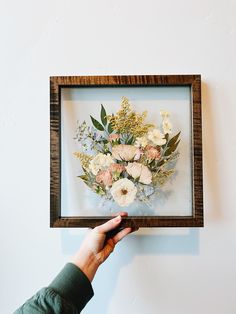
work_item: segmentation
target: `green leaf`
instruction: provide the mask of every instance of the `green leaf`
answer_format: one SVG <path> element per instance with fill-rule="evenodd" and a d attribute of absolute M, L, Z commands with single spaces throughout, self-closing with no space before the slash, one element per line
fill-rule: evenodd
<path fill-rule="evenodd" d="M 109 143 L 108 142 L 108 140 L 104 139 L 101 141 L 105 144 Z"/>
<path fill-rule="evenodd" d="M 81 175 L 77 177 L 81 179 L 84 181 L 87 181 L 88 180 L 87 175 Z"/>
<path fill-rule="evenodd" d="M 113 129 L 111 123 L 109 123 L 108 126 L 108 132 L 110 135 L 113 131 Z"/>
<path fill-rule="evenodd" d="M 101 115 L 101 120 L 104 126 L 108 125 L 107 124 L 106 111 L 102 104 L 101 105 L 101 110 L 100 117 Z"/>
<path fill-rule="evenodd" d="M 127 144 L 130 145 L 132 144 L 133 140 L 133 136 L 130 136 L 132 137 L 128 139 Z"/>
<path fill-rule="evenodd" d="M 90 188 L 92 188 L 92 186 L 90 182 L 84 180 L 84 183 Z"/>
<path fill-rule="evenodd" d="M 167 133 L 166 132 L 165 137 L 165 138 L 168 143 L 169 138 L 169 134 Z"/>
<path fill-rule="evenodd" d="M 167 149 L 164 155 L 167 156 L 168 156 L 175 151 L 180 141 L 179 139 L 177 142 L 172 145 L 172 146 Z"/>
<path fill-rule="evenodd" d="M 171 138 L 167 145 L 169 147 L 170 147 L 177 142 L 178 139 L 181 132 L 177 133 L 173 138 Z"/>
<path fill-rule="evenodd" d="M 84 170 L 85 175 L 87 175 L 87 173 L 86 169 L 82 166 L 83 172 Z"/>
<path fill-rule="evenodd" d="M 104 131 L 104 127 L 102 126 L 100 122 L 99 122 L 94 118 L 90 115 L 92 123 L 93 123 L 94 127 L 100 131 Z"/>
<path fill-rule="evenodd" d="M 156 164 L 155 168 L 162 166 L 165 162 L 166 161 L 162 160 Z"/>

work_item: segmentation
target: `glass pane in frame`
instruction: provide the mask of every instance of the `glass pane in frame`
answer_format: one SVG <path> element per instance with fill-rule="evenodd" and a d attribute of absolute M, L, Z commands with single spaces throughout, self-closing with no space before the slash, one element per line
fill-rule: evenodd
<path fill-rule="evenodd" d="M 192 216 L 192 164 L 191 153 L 192 141 L 191 95 L 190 86 L 156 86 L 154 87 L 83 87 L 61 88 L 61 215 L 65 217 L 80 216 L 108 216 L 120 210 L 124 210 L 128 212 L 130 216 Z M 108 114 L 114 113 L 120 108 L 121 96 L 126 96 L 130 101 L 134 109 L 140 113 L 147 110 L 148 114 L 146 120 L 149 123 L 160 125 L 161 119 L 160 114 L 160 110 L 166 110 L 170 112 L 170 117 L 173 127 L 173 135 L 181 130 L 181 140 L 179 146 L 179 158 L 176 164 L 176 172 L 155 198 L 148 204 L 136 202 L 127 207 L 121 207 L 116 203 L 104 200 L 99 196 L 90 190 L 78 176 L 82 171 L 79 160 L 74 157 L 73 153 L 82 149 L 79 144 L 74 138 L 78 122 L 80 123 L 84 121 L 91 125 L 90 115 L 100 120 L 100 107 L 102 103 Z"/>

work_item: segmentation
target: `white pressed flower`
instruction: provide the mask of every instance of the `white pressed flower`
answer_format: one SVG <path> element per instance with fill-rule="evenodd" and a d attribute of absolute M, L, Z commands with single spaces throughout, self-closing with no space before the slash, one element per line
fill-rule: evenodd
<path fill-rule="evenodd" d="M 97 175 L 99 171 L 100 170 L 104 170 L 108 168 L 114 161 L 111 156 L 110 154 L 105 154 L 99 153 L 91 160 L 89 166 L 89 170 L 95 175 Z"/>
<path fill-rule="evenodd" d="M 172 125 L 169 119 L 170 113 L 167 111 L 162 110 L 161 109 L 160 114 L 162 118 L 162 127 L 164 134 L 170 134 L 172 131 Z"/>
<path fill-rule="evenodd" d="M 136 147 L 140 147 L 144 148 L 148 145 L 148 141 L 146 137 L 144 136 L 142 137 L 137 137 L 136 140 L 135 145 Z"/>
<path fill-rule="evenodd" d="M 162 123 L 162 127 L 165 134 L 171 134 L 172 132 L 172 125 L 170 121 L 168 120 L 170 119 L 164 119 Z"/>
<path fill-rule="evenodd" d="M 134 200 L 137 192 L 137 188 L 135 186 L 133 182 L 126 178 L 123 178 L 113 183 L 113 184 L 110 190 L 111 194 L 115 201 L 116 202 L 122 207 L 130 205 Z"/>
<path fill-rule="evenodd" d="M 161 109 L 160 114 L 163 119 L 165 119 L 169 118 L 170 114 L 168 111 L 162 110 Z"/>
<path fill-rule="evenodd" d="M 158 129 L 153 129 L 153 130 L 148 132 L 147 136 L 148 140 L 150 140 L 154 145 L 158 145 L 161 146 L 165 144 L 166 144 L 166 142 L 165 135 L 161 133 L 162 132 Z"/>
<path fill-rule="evenodd" d="M 140 149 L 132 145 L 119 144 L 121 145 L 117 145 L 113 146 L 112 151 L 112 156 L 117 160 L 121 161 L 123 160 L 128 161 L 133 160 L 137 160 L 140 158 L 141 154 Z"/>
<path fill-rule="evenodd" d="M 102 167 L 106 169 L 107 168 L 113 163 L 114 163 L 114 161 L 111 155 L 109 154 L 105 155 L 107 154 L 103 154 L 103 156 Z"/>
<path fill-rule="evenodd" d="M 144 184 L 150 184 L 152 180 L 152 176 L 151 172 L 148 168 L 148 167 L 140 163 L 134 162 L 132 163 L 128 163 L 128 167 L 127 165 L 126 168 L 127 173 L 135 179 L 136 179 L 140 180 L 138 181 Z"/>

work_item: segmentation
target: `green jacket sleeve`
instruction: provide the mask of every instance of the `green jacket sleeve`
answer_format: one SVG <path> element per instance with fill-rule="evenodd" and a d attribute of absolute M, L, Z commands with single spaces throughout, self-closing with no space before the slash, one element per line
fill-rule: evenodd
<path fill-rule="evenodd" d="M 75 314 L 80 313 L 83 308 L 92 297 L 94 293 L 90 282 L 84 273 L 77 267 L 73 263 L 68 263 L 62 270 L 48 287 L 44 288 L 39 291 L 31 298 L 17 310 L 13 314 L 39 314 L 45 313 L 56 314 L 60 314 L 64 313 L 69 314 Z"/>

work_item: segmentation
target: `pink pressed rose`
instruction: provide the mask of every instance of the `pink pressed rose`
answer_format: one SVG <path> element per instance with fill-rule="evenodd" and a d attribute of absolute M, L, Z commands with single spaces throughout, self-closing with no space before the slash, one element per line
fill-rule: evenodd
<path fill-rule="evenodd" d="M 147 145 L 145 149 L 145 154 L 147 158 L 147 159 L 152 160 L 159 160 L 161 156 L 160 151 L 156 148 L 150 145 Z"/>
<path fill-rule="evenodd" d="M 112 154 L 113 158 L 114 158 L 121 161 L 123 160 L 128 161 L 133 160 L 137 160 L 140 158 L 141 154 L 141 153 L 140 149 L 134 146 L 130 145 L 120 144 L 121 145 L 117 145 L 112 148 Z"/>
<path fill-rule="evenodd" d="M 112 163 L 109 168 L 109 171 L 112 172 L 116 172 L 120 173 L 125 170 L 125 167 L 123 165 L 115 163 Z"/>
<path fill-rule="evenodd" d="M 96 177 L 96 182 L 98 183 L 102 183 L 106 186 L 111 186 L 112 184 L 112 176 L 109 170 L 103 170 L 99 171 L 99 172 Z"/>
<path fill-rule="evenodd" d="M 113 134 L 109 135 L 108 139 L 110 142 L 118 140 L 120 137 L 120 135 L 118 134 Z"/>

